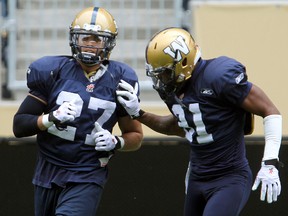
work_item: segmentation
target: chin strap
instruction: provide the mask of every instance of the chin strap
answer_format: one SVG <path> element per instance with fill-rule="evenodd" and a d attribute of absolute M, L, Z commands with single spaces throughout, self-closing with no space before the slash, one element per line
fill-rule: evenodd
<path fill-rule="evenodd" d="M 199 46 L 196 46 L 197 51 L 196 52 L 194 60 L 194 67 L 196 65 L 198 61 L 201 57 L 201 53 L 202 54 Z"/>
<path fill-rule="evenodd" d="M 76 58 L 78 59 L 85 64 L 89 66 L 93 66 L 94 65 L 99 64 L 103 61 L 102 60 L 100 56 L 96 56 L 95 54 L 86 52 L 78 52 L 80 53 L 76 54 Z"/>

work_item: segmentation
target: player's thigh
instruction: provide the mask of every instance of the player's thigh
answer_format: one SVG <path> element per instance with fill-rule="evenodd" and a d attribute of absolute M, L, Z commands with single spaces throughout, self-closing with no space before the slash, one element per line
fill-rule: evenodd
<path fill-rule="evenodd" d="M 63 190 L 59 196 L 55 214 L 57 216 L 95 216 L 97 211 L 98 206 L 103 192 L 103 188 L 96 184 L 89 184 L 83 183 L 81 184 L 70 184 Z"/>
<path fill-rule="evenodd" d="M 222 181 L 222 186 L 218 186 L 218 188 L 212 195 L 209 199 L 207 203 L 204 211 L 203 216 L 235 216 L 239 215 L 241 211 L 244 207 L 248 200 L 251 192 L 252 182 L 252 175 L 250 169 L 249 171 L 245 171 L 239 174 L 230 175 L 223 180 Z"/>
<path fill-rule="evenodd" d="M 61 192 L 62 188 L 58 187 L 46 188 L 39 186 L 35 185 L 34 188 L 34 215 L 37 216 L 49 216 L 52 214 L 54 214 L 58 197 Z"/>
<path fill-rule="evenodd" d="M 185 198 L 184 212 L 184 216 L 202 216 L 206 203 L 206 201 L 203 195 L 203 190 L 205 190 L 204 184 L 203 183 L 191 180 L 190 180 L 188 184 L 188 186 Z"/>

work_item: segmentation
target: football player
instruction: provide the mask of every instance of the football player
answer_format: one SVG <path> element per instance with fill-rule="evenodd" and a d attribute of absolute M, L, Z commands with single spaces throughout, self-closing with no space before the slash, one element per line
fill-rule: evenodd
<path fill-rule="evenodd" d="M 127 81 L 121 81 L 122 90 L 117 91 L 119 101 L 131 116 L 156 131 L 164 134 L 185 137 L 189 142 L 191 147 L 190 160 L 186 176 L 185 216 L 238 216 L 249 198 L 251 187 L 254 191 L 261 183 L 261 200 L 269 203 L 276 202 L 281 190 L 281 186 L 278 173 L 279 161 L 278 157 L 282 136 L 282 118 L 277 108 L 260 88 L 248 81 L 245 67 L 239 62 L 231 58 L 223 56 L 212 59 L 202 59 L 200 49 L 189 32 L 179 28 L 167 28 L 155 34 L 149 42 L 146 49 L 147 76 L 152 77 L 155 88 L 171 112 L 169 116 L 161 116 L 146 112 L 140 109 L 136 91 Z M 263 117 L 265 141 L 265 148 L 260 170 L 252 188 L 252 174 L 246 156 L 245 150 L 244 135 L 253 132 L 253 114 Z"/>
<path fill-rule="evenodd" d="M 120 80 L 124 80 L 134 87 L 138 85 L 138 79 L 134 70 L 127 65 L 123 63 L 109 59 L 110 54 L 116 44 L 117 27 L 113 17 L 105 8 L 89 7 L 78 13 L 70 26 L 70 44 L 73 56 L 55 56 L 43 57 L 37 60 L 30 65 L 27 72 L 27 85 L 29 89 L 29 93 L 22 103 L 14 117 L 13 130 L 16 137 L 25 137 L 37 134 L 38 156 L 33 182 L 35 186 L 35 216 L 56 215 L 83 216 L 95 216 L 104 186 L 107 180 L 107 164 L 110 158 L 114 155 L 116 150 L 127 151 L 134 151 L 140 148 L 143 136 L 141 124 L 137 121 L 133 121 L 117 100 L 116 91 Z M 117 122 L 122 133 L 120 136 L 112 135 L 112 130 Z"/>

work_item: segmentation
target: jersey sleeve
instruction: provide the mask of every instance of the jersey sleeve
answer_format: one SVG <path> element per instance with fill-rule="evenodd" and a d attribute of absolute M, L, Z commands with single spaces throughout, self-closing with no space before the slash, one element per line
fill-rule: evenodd
<path fill-rule="evenodd" d="M 230 61 L 229 64 L 224 71 L 224 73 L 222 77 L 221 78 L 223 86 L 222 85 L 221 94 L 222 96 L 231 103 L 238 106 L 242 104 L 243 101 L 249 93 L 253 84 L 248 81 L 248 77 L 246 73 L 246 69 L 245 66 L 240 63 L 236 61 Z"/>
<path fill-rule="evenodd" d="M 139 84 L 138 77 L 134 69 L 127 65 L 123 63 L 117 62 L 118 64 L 120 73 L 118 74 L 119 78 L 118 76 L 119 83 L 121 79 L 127 82 L 134 87 L 135 90 L 138 97 L 139 98 L 140 94 L 140 88 Z M 123 107 L 117 100 L 117 111 L 119 116 L 125 116 L 129 114 L 126 111 Z M 137 100 L 141 101 L 140 100 L 140 99 Z"/>
<path fill-rule="evenodd" d="M 127 82 L 133 86 L 136 91 L 137 89 L 137 93 L 138 97 L 140 95 L 139 86 L 138 78 L 135 71 L 130 66 L 126 65 L 125 65 L 124 69 L 125 67 L 124 73 L 122 73 L 122 78 L 120 78 Z"/>
<path fill-rule="evenodd" d="M 27 86 L 29 89 L 29 93 L 45 101 L 47 101 L 48 96 L 52 85 L 53 85 L 55 78 L 56 75 L 57 77 L 57 70 L 56 70 L 52 67 L 51 66 L 52 64 L 51 60 L 53 59 L 44 57 L 34 62 L 28 67 L 27 74 Z"/>

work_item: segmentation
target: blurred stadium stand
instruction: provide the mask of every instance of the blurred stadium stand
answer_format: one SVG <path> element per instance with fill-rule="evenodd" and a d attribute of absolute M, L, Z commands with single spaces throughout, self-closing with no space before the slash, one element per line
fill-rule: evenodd
<path fill-rule="evenodd" d="M 27 66 L 36 59 L 45 55 L 71 55 L 68 39 L 68 34 L 69 26 L 77 12 L 86 7 L 94 5 L 107 8 L 112 14 L 117 22 L 119 29 L 119 33 L 117 44 L 112 53 L 111 58 L 117 60 L 123 61 L 135 68 L 140 80 L 144 98 L 158 99 L 157 95 L 150 93 L 152 89 L 150 79 L 146 77 L 145 72 L 144 52 L 146 44 L 153 34 L 161 29 L 172 26 L 183 27 L 190 30 L 193 34 L 197 35 L 197 24 L 195 21 L 193 11 L 203 5 L 219 5 L 239 5 L 244 4 L 253 5 L 262 5 L 274 3 L 275 7 L 285 3 L 285 1 L 252 0 L 230 0 L 228 1 L 218 0 L 201 1 L 191 0 L 109 0 L 105 1 L 97 0 L 8 0 L 1 0 L 1 10 L 4 6 L 4 2 L 8 2 L 8 16 L 2 16 L 0 19 L 1 33 L 7 32 L 9 44 L 6 51 L 7 55 L 7 77 L 3 75 L 3 70 L 1 70 L 2 83 L 7 82 L 7 88 L 15 93 L 15 100 L 21 99 L 27 90 L 25 82 Z"/>
<path fill-rule="evenodd" d="M 174 0 L 110 0 L 108 1 L 92 0 L 9 0 L 9 16 L 2 18 L 0 23 L 3 31 L 9 32 L 9 45 L 7 50 L 9 57 L 7 60 L 8 68 L 7 79 L 4 77 L 2 82 L 8 81 L 7 85 L 15 94 L 15 99 L 21 99 L 27 91 L 25 80 L 27 67 L 33 61 L 45 55 L 71 55 L 69 43 L 69 26 L 77 13 L 85 7 L 94 6 L 100 6 L 106 8 L 114 17 L 117 23 L 119 30 L 117 44 L 111 55 L 111 59 L 123 61 L 132 66 L 136 71 L 142 84 L 142 89 L 150 91 L 152 87 L 150 80 L 146 77 L 144 55 L 145 48 L 148 41 L 155 32 L 163 28 L 171 26 L 181 26 L 181 6 L 182 0 L 172 1 Z"/>

